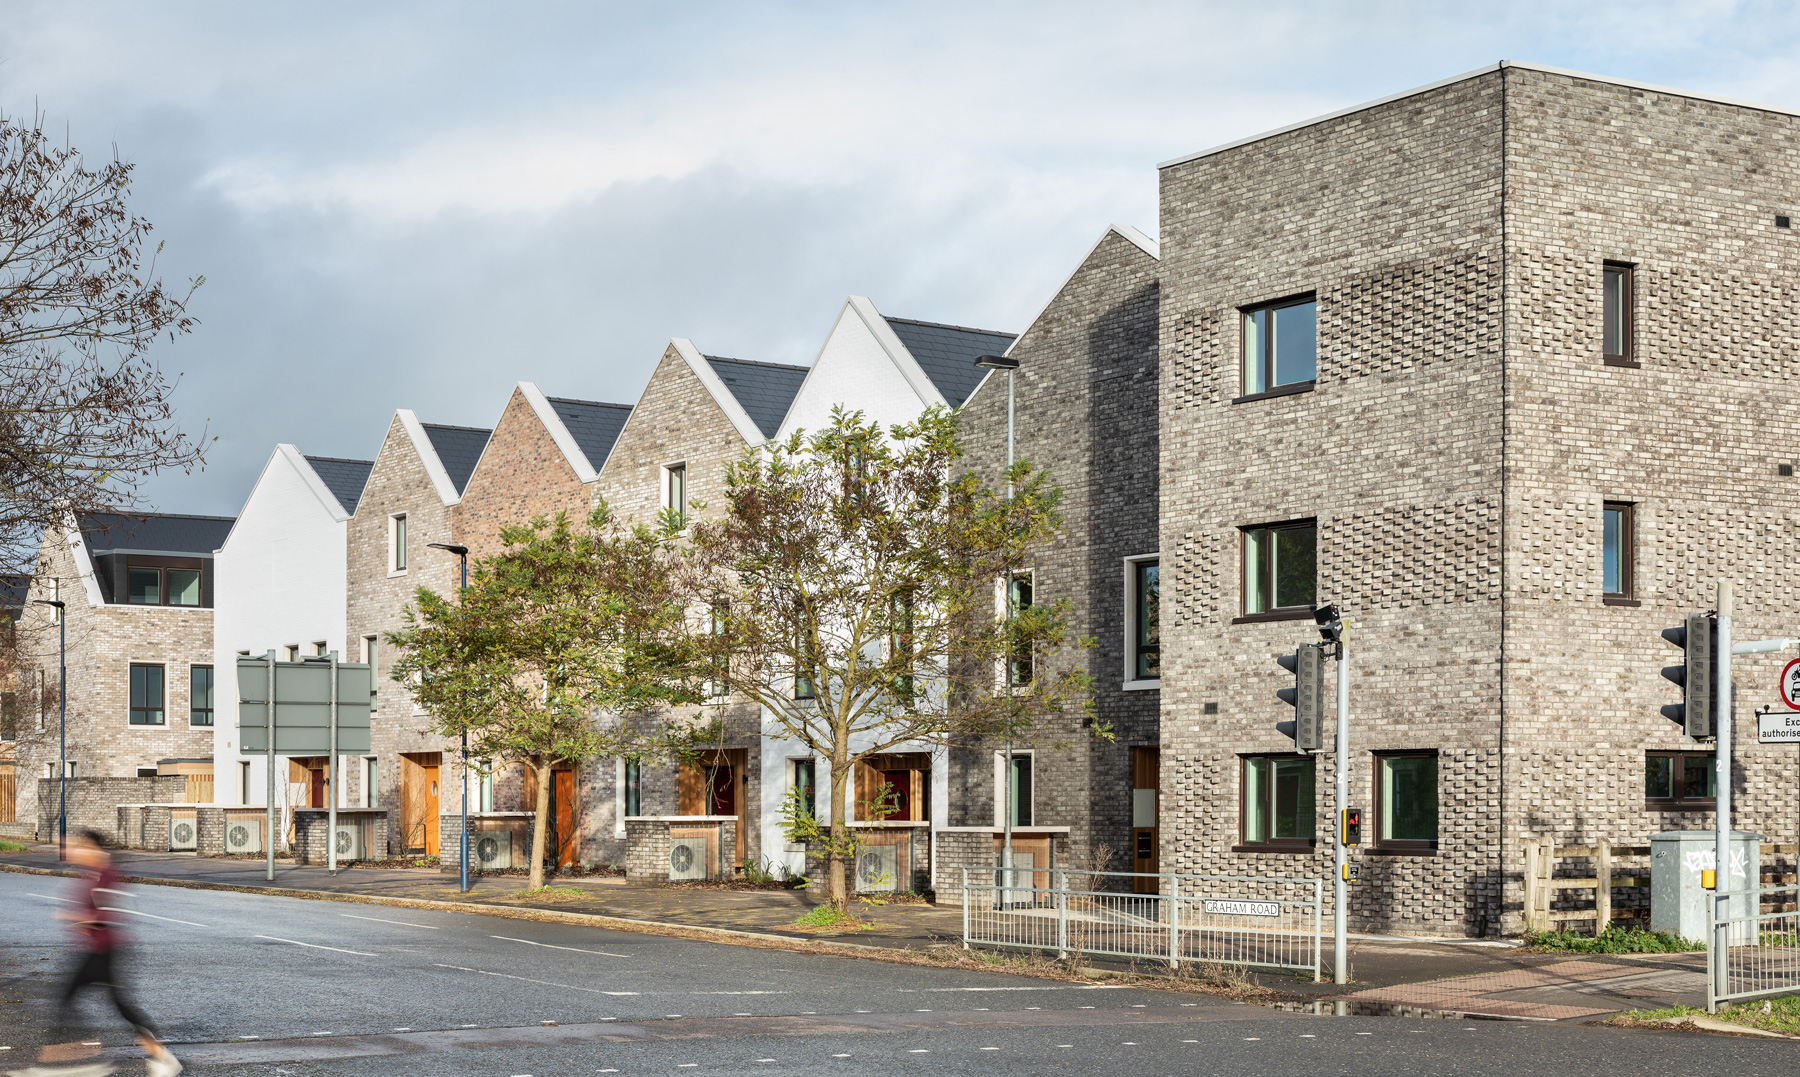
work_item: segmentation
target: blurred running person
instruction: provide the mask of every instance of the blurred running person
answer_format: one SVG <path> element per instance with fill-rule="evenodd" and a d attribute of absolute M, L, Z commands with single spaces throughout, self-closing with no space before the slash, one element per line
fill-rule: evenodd
<path fill-rule="evenodd" d="M 69 836 L 67 858 L 84 870 L 74 893 L 74 909 L 58 910 L 57 917 L 71 922 L 77 938 L 79 959 L 60 996 L 58 1022 L 62 1029 L 68 1030 L 75 998 L 89 986 L 106 988 L 119 1015 L 136 1030 L 138 1042 L 149 1056 L 146 1064 L 149 1077 L 173 1077 L 185 1068 L 161 1042 L 148 1017 L 135 1006 L 128 994 L 117 959 L 128 942 L 116 921 L 117 874 L 101 834 L 84 828 Z M 112 1072 L 112 1066 L 100 1060 L 67 1066 L 38 1067 L 12 1072 L 19 1077 L 98 1077 Z M 67 1060 L 85 1044 L 65 1043 L 44 1047 L 39 1060 L 49 1063 L 53 1054 Z"/>

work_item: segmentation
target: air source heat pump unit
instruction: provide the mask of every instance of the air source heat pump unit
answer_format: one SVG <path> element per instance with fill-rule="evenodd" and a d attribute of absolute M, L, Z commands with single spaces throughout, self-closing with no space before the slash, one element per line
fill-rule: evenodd
<path fill-rule="evenodd" d="M 707 843 L 704 837 L 671 838 L 670 846 L 669 877 L 670 881 L 691 880 L 702 880 L 707 878 Z"/>
<path fill-rule="evenodd" d="M 169 847 L 171 851 L 195 851 L 197 847 L 196 837 L 197 825 L 192 818 L 177 818 L 170 821 L 170 842 Z"/>
<path fill-rule="evenodd" d="M 227 853 L 238 854 L 260 853 L 263 849 L 262 836 L 262 823 L 258 821 L 254 822 L 237 819 L 227 819 L 224 828 L 224 848 Z"/>
<path fill-rule="evenodd" d="M 338 862 L 363 859 L 362 836 L 362 827 L 358 825 L 340 825 L 335 830 L 335 851 Z"/>
<path fill-rule="evenodd" d="M 513 834 L 505 831 L 477 832 L 470 835 L 471 868 L 488 871 L 507 870 L 513 868 Z"/>
<path fill-rule="evenodd" d="M 1012 857 L 1012 870 L 999 872 L 1002 886 L 1009 888 L 1002 891 L 1002 906 L 1008 908 L 1035 905 L 1034 876 L 1035 854 L 1014 849 Z"/>
<path fill-rule="evenodd" d="M 892 892 L 898 890 L 897 867 L 897 847 L 892 845 L 865 846 L 858 854 L 856 864 L 856 886 L 859 893 Z"/>

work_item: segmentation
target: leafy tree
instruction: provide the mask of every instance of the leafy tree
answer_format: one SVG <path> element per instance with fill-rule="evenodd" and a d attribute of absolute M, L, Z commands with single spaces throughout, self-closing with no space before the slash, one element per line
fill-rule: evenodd
<path fill-rule="evenodd" d="M 1035 718 L 1073 706 L 1088 714 L 1092 730 L 1091 678 L 1070 664 L 1048 661 L 1071 640 L 1067 600 L 1028 606 L 1005 618 L 1001 589 L 1059 529 L 1058 496 L 1045 473 L 1020 462 L 1007 476 L 1013 493 L 1001 495 L 958 468 L 963 453 L 951 415 L 939 409 L 888 429 L 840 408 L 827 428 L 749 451 L 727 470 L 724 517 L 695 523 L 690 534 L 698 595 L 713 612 L 708 625 L 689 620 L 690 643 L 731 693 L 759 703 L 775 734 L 793 738 L 830 761 L 829 830 L 808 819 L 797 801 L 787 809 L 789 830 L 816 838 L 827 856 L 829 899 L 841 909 L 846 899 L 845 865 L 857 846 L 846 823 L 847 786 L 859 761 L 903 746 L 952 747 L 1023 731 Z"/>
<path fill-rule="evenodd" d="M 501 530 L 502 552 L 475 562 L 469 586 L 454 598 L 419 588 L 405 628 L 386 637 L 403 653 L 393 673 L 432 716 L 436 733 L 453 739 L 467 733 L 476 756 L 526 764 L 536 776 L 537 800 L 532 835 L 530 887 L 542 886 L 553 768 L 608 756 L 654 754 L 663 740 L 631 719 L 661 705 L 698 702 L 678 624 L 686 612 L 671 530 L 622 526 L 602 502 L 580 527 L 564 514 Z"/>
<path fill-rule="evenodd" d="M 185 294 L 168 293 L 156 276 L 154 253 L 146 260 L 143 249 L 152 225 L 126 208 L 133 165 L 114 159 L 92 169 L 77 150 L 54 143 L 40 121 L 0 115 L 0 562 L 16 567 L 29 563 L 37 533 L 68 518 L 87 519 L 106 513 L 131 514 L 145 508 L 138 489 L 144 477 L 166 468 L 192 469 L 203 464 L 202 442 L 182 433 L 170 400 L 175 386 L 145 354 L 155 339 L 189 332 L 196 323 L 185 308 L 202 279 L 191 280 Z"/>

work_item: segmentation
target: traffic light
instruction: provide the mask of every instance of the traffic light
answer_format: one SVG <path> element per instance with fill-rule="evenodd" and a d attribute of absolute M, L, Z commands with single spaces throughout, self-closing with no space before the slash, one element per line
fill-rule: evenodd
<path fill-rule="evenodd" d="M 1340 811 L 1340 840 L 1345 846 L 1361 845 L 1361 809 L 1347 808 Z"/>
<path fill-rule="evenodd" d="M 1278 730 L 1295 741 L 1297 750 L 1304 752 L 1318 751 L 1321 747 L 1322 645 L 1313 644 L 1300 647 L 1294 654 L 1276 656 L 1278 664 L 1296 675 L 1295 687 L 1278 689 L 1277 697 L 1295 708 L 1295 720 L 1276 724 Z"/>
<path fill-rule="evenodd" d="M 1685 650 L 1685 664 L 1663 667 L 1661 671 L 1663 677 L 1683 687 L 1683 703 L 1663 706 L 1660 713 L 1681 725 L 1688 736 L 1699 738 L 1714 736 L 1713 717 L 1716 682 L 1715 656 L 1717 632 L 1716 617 L 1703 613 L 1688 614 L 1682 626 L 1663 629 L 1662 638 Z"/>

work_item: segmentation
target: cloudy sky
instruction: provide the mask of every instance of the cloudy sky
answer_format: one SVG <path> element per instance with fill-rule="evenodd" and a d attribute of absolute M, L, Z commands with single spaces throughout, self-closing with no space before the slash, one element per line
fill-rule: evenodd
<path fill-rule="evenodd" d="M 234 513 L 275 443 L 289 440 L 310 454 L 371 457 L 394 407 L 412 407 L 426 421 L 491 426 L 515 380 L 535 380 L 548 394 L 634 402 L 669 336 L 689 336 L 708 353 L 809 364 L 846 294 L 868 294 L 886 314 L 1018 331 L 1109 221 L 1155 231 L 1157 161 L 1508 58 L 1778 104 L 1800 105 L 1800 13 L 1787 4 L 1607 2 L 1532 4 L 1053 3 L 409 4 L 79 3 L 0 0 L 0 110 L 42 115 L 92 156 L 116 152 L 138 165 L 133 207 L 155 223 L 165 279 L 207 278 L 191 307 L 203 324 L 157 356 L 183 379 L 177 400 L 188 428 L 218 437 L 203 474 L 159 476 L 149 490 L 164 511 Z"/>

